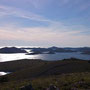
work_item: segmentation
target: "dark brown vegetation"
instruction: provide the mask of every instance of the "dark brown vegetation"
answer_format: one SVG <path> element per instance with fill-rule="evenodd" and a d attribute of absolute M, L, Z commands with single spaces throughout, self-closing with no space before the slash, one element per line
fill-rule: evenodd
<path fill-rule="evenodd" d="M 2 89 L 3 90 L 10 90 L 11 87 L 12 89 L 13 90 L 19 90 L 18 88 L 24 85 L 28 85 L 28 84 L 32 83 L 32 84 L 35 89 L 36 90 L 42 90 L 47 87 L 51 84 L 53 84 L 57 86 L 63 90 L 70 90 L 74 88 L 78 88 L 83 89 L 85 88 L 90 89 L 90 72 L 89 74 L 90 70 L 90 61 L 80 60 L 72 58 L 72 59 L 63 60 L 59 61 L 50 61 L 34 60 L 19 60 L 15 61 L 5 62 L 0 63 L 0 70 L 8 72 L 12 72 L 12 73 L 5 76 L 4 76 L 6 80 L 8 80 L 9 81 L 5 81 L 3 86 L 0 85 L 0 86 Z M 4 86 L 5 86 L 10 89 L 4 89 Z M 3 77 L 0 78 L 1 80 Z"/>

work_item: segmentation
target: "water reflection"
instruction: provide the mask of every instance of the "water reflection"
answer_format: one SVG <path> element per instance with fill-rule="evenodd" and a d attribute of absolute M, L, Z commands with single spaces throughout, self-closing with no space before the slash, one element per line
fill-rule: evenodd
<path fill-rule="evenodd" d="M 77 58 L 85 60 L 90 60 L 90 55 L 82 54 L 79 52 L 72 52 L 70 53 L 63 53 L 49 54 L 44 54 L 30 55 L 24 55 L 27 53 L 23 53 L 11 54 L 0 54 L 0 62 L 9 61 L 23 59 L 36 59 L 49 60 L 49 61 L 54 60 L 60 60 L 69 58 L 74 57 L 72 58 Z"/>
<path fill-rule="evenodd" d="M 28 56 L 30 55 L 25 55 L 25 53 L 19 53 L 15 54 L 0 54 L 0 62 L 9 61 L 22 59 L 34 59 L 34 56 L 32 55 Z"/>
<path fill-rule="evenodd" d="M 70 58 L 74 57 L 72 58 L 76 58 L 84 60 L 90 60 L 90 55 L 82 54 L 80 53 L 82 52 L 73 52 L 69 53 L 63 53 L 49 54 L 39 54 L 37 57 L 41 59 L 50 61 L 53 60 L 60 60 Z"/>
<path fill-rule="evenodd" d="M 0 76 L 2 76 L 7 74 L 9 73 L 4 72 L 0 72 Z"/>

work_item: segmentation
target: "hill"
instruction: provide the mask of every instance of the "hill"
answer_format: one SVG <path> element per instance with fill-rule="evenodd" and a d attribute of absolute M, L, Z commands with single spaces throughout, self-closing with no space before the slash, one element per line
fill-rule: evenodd
<path fill-rule="evenodd" d="M 39 77 L 44 76 L 55 75 L 59 75 L 63 73 L 72 73 L 76 72 L 74 73 L 79 72 L 90 72 L 90 65 L 89 61 L 74 59 L 66 59 L 68 60 L 54 61 L 50 61 L 34 60 L 23 60 L 13 61 L 0 63 L 0 70 L 2 70 L 8 72 L 14 72 L 8 75 L 10 78 L 10 79 L 14 80 L 19 79 L 25 79 Z"/>
<path fill-rule="evenodd" d="M 60 90 L 72 90 L 70 89 L 64 89 L 67 88 L 90 88 L 89 86 L 90 84 L 90 76 L 89 78 L 90 72 L 90 61 L 81 60 L 72 58 L 73 59 L 69 59 L 58 61 L 51 61 L 35 60 L 30 60 L 24 59 L 26 60 L 21 60 L 5 62 L 1 62 L 0 65 L 0 70 L 2 70 L 8 72 L 12 72 L 12 73 L 5 76 L 0 77 L 0 79 L 1 81 L 3 77 L 5 81 L 6 80 L 3 85 L 4 85 L 3 87 L 0 83 L 0 88 L 1 86 L 2 90 L 5 90 L 4 87 L 10 88 L 6 90 L 10 90 L 11 87 L 12 89 L 13 90 L 18 90 L 20 89 L 16 89 L 14 88 L 18 88 L 24 85 L 29 85 L 27 84 L 32 83 L 35 89 L 36 90 L 44 90 L 42 89 L 37 89 L 39 88 L 48 87 L 48 85 L 52 84 L 52 83 L 56 85 L 60 88 L 62 89 Z M 81 84 L 79 83 L 80 81 L 81 83 Z M 73 86 L 74 85 L 76 86 Z"/>

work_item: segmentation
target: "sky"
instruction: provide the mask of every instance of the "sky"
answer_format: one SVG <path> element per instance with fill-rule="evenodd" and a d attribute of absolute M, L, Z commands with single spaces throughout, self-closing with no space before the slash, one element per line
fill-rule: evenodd
<path fill-rule="evenodd" d="M 0 0 L 0 46 L 45 46 L 43 47 L 50 46 L 71 47 L 89 47 L 90 45 L 90 0 Z"/>

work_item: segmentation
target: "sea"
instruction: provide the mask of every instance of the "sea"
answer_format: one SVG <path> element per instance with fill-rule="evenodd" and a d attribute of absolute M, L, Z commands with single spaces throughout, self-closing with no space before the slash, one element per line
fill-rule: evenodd
<path fill-rule="evenodd" d="M 53 61 L 65 59 L 74 58 L 85 60 L 90 60 L 90 55 L 84 54 L 83 54 L 80 52 L 69 52 L 67 53 L 66 51 L 65 53 L 61 53 L 49 54 L 42 54 L 30 55 L 26 55 L 26 53 L 22 53 L 8 54 L 0 54 L 0 62 L 12 61 L 16 60 L 25 59 L 39 59 L 49 61 Z M 28 50 L 27 50 L 28 52 L 30 51 Z"/>
<path fill-rule="evenodd" d="M 5 54 L 1 54 L 0 52 L 0 62 L 12 61 L 16 60 L 25 59 L 39 59 L 49 61 L 63 60 L 64 59 L 75 58 L 85 60 L 90 60 L 90 55 L 84 54 L 81 53 L 83 52 L 62 52 L 64 53 L 60 52 L 59 53 L 51 54 L 42 54 L 30 55 L 26 55 L 26 53 L 19 53 Z M 32 48 L 35 47 L 33 48 L 38 47 L 40 46 L 29 46 L 31 47 L 27 46 L 16 46 L 14 47 L 20 48 L 24 47 L 28 48 Z M 26 51 L 30 53 L 32 51 L 29 49 L 25 49 Z M 4 46 L 0 47 L 1 48 L 6 46 Z M 9 46 L 7 47 L 11 47 L 13 46 Z"/>
<path fill-rule="evenodd" d="M 74 58 L 85 60 L 90 60 L 90 55 L 84 54 L 83 54 L 80 52 L 67 52 L 69 53 L 65 52 L 64 53 L 60 53 L 50 54 L 44 54 L 30 55 L 26 55 L 26 53 L 16 53 L 12 54 L 14 53 L 10 54 L 0 54 L 0 62 L 4 62 L 17 60 L 24 59 L 39 59 L 49 61 L 54 61 L 61 60 L 65 59 Z M 1 75 L 5 75 L 8 73 L 6 72 L 0 71 L 0 77 Z M 31 52 L 31 50 L 25 49 L 27 52 Z"/>

